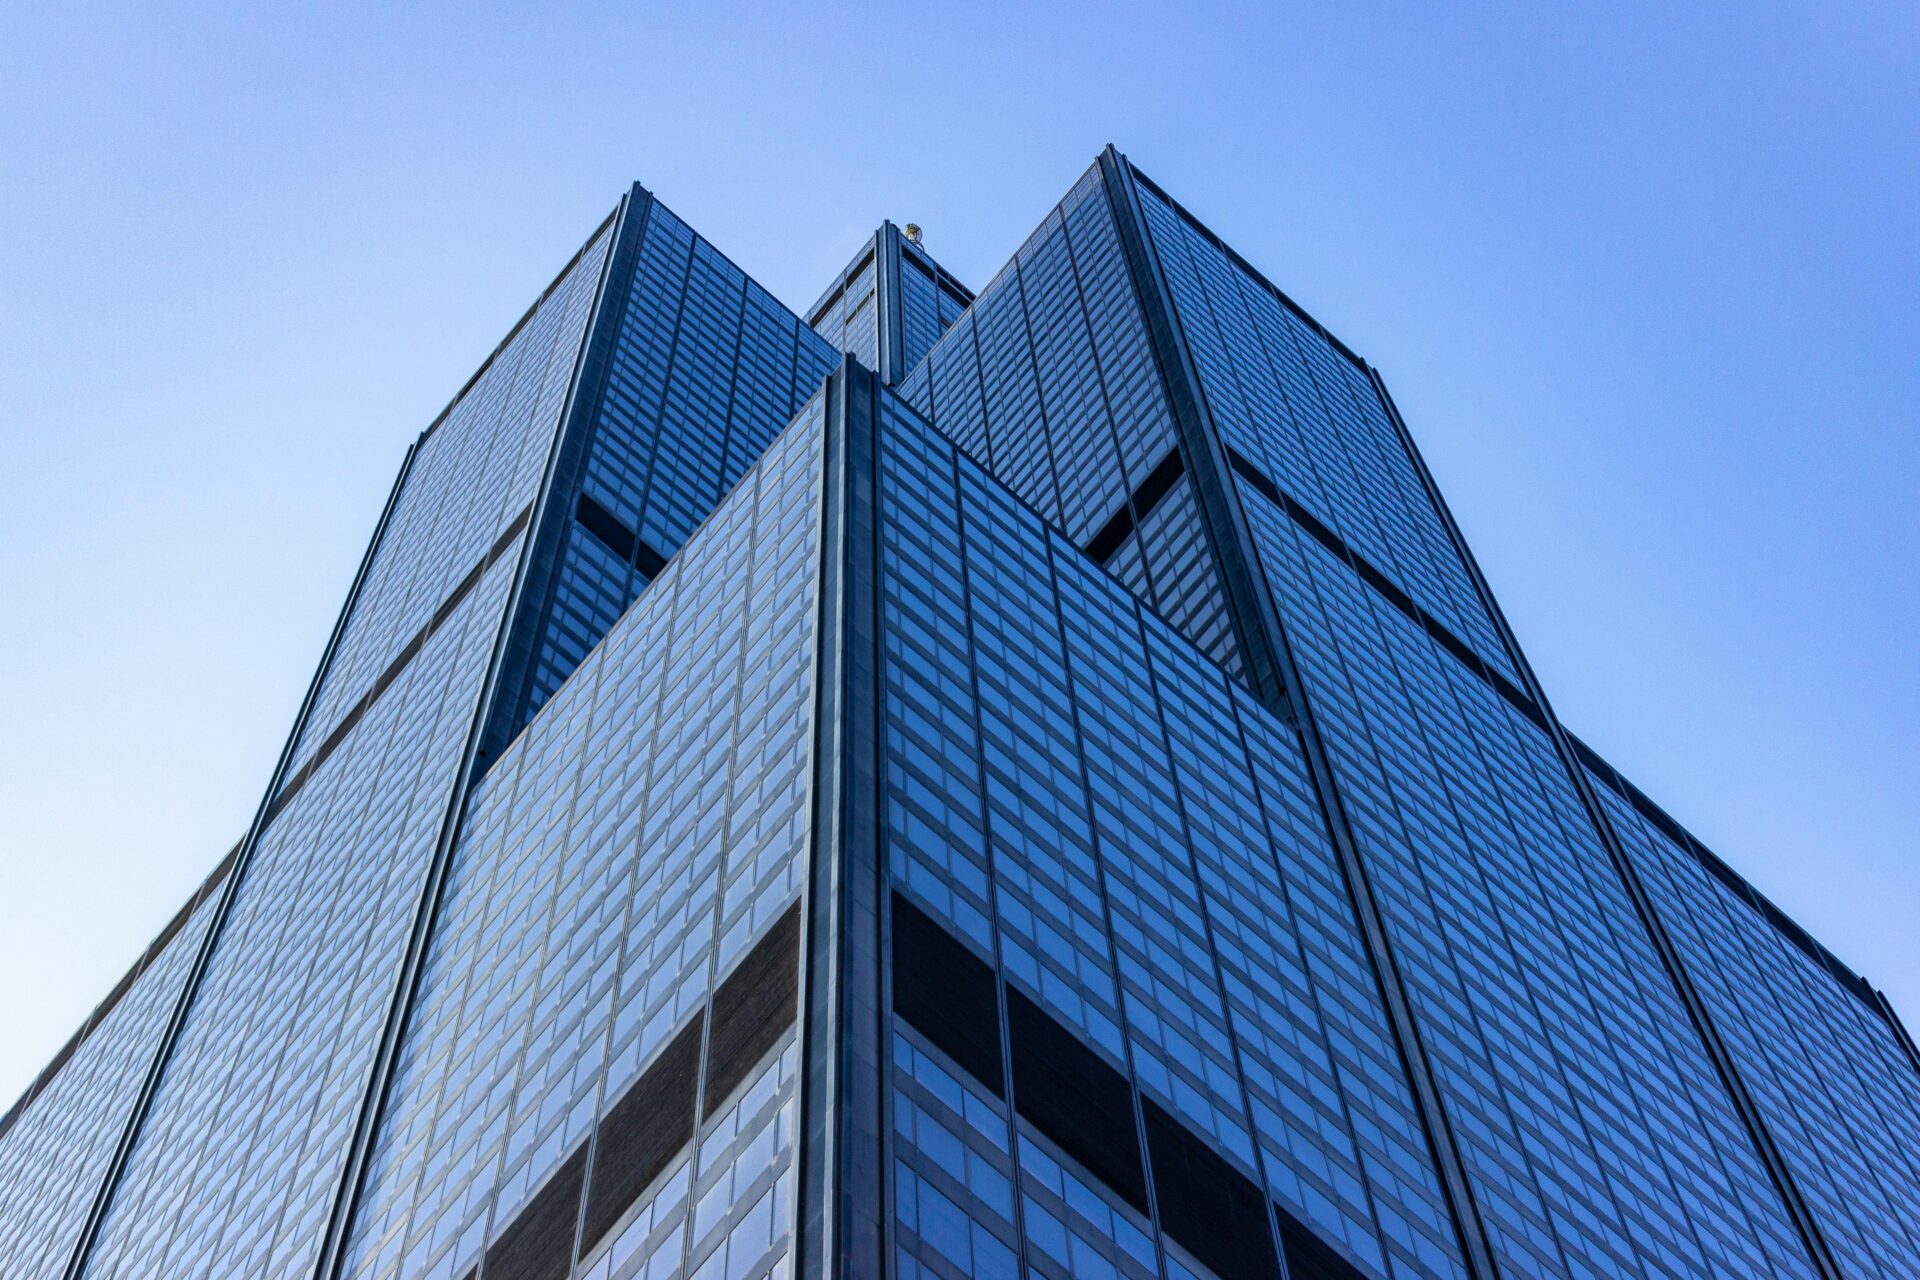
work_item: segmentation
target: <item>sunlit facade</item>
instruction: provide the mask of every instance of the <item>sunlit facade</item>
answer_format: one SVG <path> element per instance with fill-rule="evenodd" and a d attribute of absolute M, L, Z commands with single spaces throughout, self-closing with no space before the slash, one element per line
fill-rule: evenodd
<path fill-rule="evenodd" d="M 1620 1276 L 1911 1277 L 1920 1273 L 1920 1058 L 1884 999 L 1559 723 L 1458 533 L 1379 375 L 1111 148 L 976 295 L 888 222 L 799 317 L 640 187 L 634 187 L 408 454 L 252 828 L 0 1125 L 0 1276 L 517 1280 L 811 1277 L 1266 1278 Z"/>

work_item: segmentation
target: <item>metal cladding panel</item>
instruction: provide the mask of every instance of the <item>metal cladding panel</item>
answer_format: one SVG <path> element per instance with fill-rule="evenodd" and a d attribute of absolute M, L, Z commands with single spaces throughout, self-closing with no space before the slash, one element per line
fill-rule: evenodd
<path fill-rule="evenodd" d="M 891 973 L 893 1009 L 942 1053 L 997 1098 L 1006 1097 L 998 995 L 993 968 L 897 891 L 891 903 Z"/>
<path fill-rule="evenodd" d="M 702 1090 L 703 1106 L 709 1116 L 726 1102 L 798 1019 L 800 912 L 797 902 L 763 933 L 716 990 L 712 1003 L 706 1076 Z"/>
<path fill-rule="evenodd" d="M 486 1253 L 484 1274 L 494 1280 L 565 1280 L 572 1268 L 572 1247 L 584 1182 L 587 1150 L 584 1145 L 576 1148 L 497 1236 Z"/>
<path fill-rule="evenodd" d="M 681 1155 L 693 1138 L 698 1117 L 702 1042 L 707 1022 L 696 1016 L 660 1050 L 644 1072 L 606 1110 L 593 1138 L 594 1164 L 586 1202 L 580 1250 L 593 1251 L 638 1200 Z M 565 1252 L 570 1258 L 572 1240 Z"/>
<path fill-rule="evenodd" d="M 910 905 L 999 973 L 1010 1089 L 950 1056 L 911 975 L 894 975 L 893 1167 L 898 1265 L 988 1273 L 1022 1255 L 1043 1273 L 1158 1275 L 1161 1257 L 1204 1275 L 1189 1242 L 1157 1237 L 1115 1149 L 1086 1147 L 1054 1081 L 1111 1075 L 1124 1085 L 1107 1137 L 1144 1151 L 1143 1098 L 1244 1180 L 1241 1204 L 1274 1205 L 1367 1275 L 1462 1275 L 1457 1241 L 1295 733 L 936 432 L 883 396 L 880 464 L 884 833 L 892 883 Z M 1261 1237 L 1233 1257 L 1274 1257 L 1276 1216 L 1258 1209 Z M 977 1059 L 979 1035 L 962 1037 Z"/>
<path fill-rule="evenodd" d="M 728 1091 L 701 1099 L 695 1140 L 652 1185 L 593 1202 L 594 1251 L 704 1262 L 722 1249 L 732 1265 L 776 1261 L 791 1235 L 794 1039 L 790 1024 L 761 1019 L 730 1040 L 739 987 L 716 1006 L 714 993 L 797 898 L 810 831 L 822 398 L 816 397 L 496 763 L 470 802 L 351 1235 L 344 1276 L 456 1274 L 488 1250 L 565 1160 L 595 1135 L 667 1043 L 710 1008 L 720 1043 L 766 1050 L 744 1066 L 731 1051 L 702 1075 Z"/>

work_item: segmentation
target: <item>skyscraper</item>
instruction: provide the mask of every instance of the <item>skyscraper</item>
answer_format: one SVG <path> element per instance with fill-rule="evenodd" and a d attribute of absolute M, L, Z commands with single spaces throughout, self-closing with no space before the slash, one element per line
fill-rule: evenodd
<path fill-rule="evenodd" d="M 252 827 L 0 1126 L 0 1275 L 533 1278 L 961 1277 L 1886 1276 L 1920 1275 L 1920 1057 L 1883 999 L 1558 722 L 1445 509 L 1378 374 L 1110 148 L 976 296 L 887 223 L 801 320 L 636 186 L 409 453 Z"/>

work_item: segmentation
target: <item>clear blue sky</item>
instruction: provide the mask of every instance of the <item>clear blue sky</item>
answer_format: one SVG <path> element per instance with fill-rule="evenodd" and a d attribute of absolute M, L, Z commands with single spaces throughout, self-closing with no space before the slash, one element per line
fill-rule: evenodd
<path fill-rule="evenodd" d="M 0 731 L 0 1107 L 10 1102 L 246 825 L 403 451 L 633 178 L 643 181 L 791 305 L 804 305 L 881 217 L 922 222 L 935 255 L 966 280 L 984 282 L 1105 142 L 1112 140 L 1383 371 L 1562 717 L 1920 1022 L 1920 689 L 1913 632 L 1920 610 L 1920 14 L 1911 4 L 1187 7 L 1111 4 L 852 8 L 436 5 L 398 16 L 379 6 L 9 6 L 0 28 Z"/>

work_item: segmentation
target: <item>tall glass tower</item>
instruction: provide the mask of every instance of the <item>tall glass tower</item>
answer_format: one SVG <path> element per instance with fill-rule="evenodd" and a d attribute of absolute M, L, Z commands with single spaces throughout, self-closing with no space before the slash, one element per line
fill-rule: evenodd
<path fill-rule="evenodd" d="M 1556 719 L 1377 373 L 1111 148 L 976 296 L 887 223 L 799 318 L 636 186 L 409 452 L 250 829 L 0 1125 L 0 1276 L 501 1280 L 842 1278 L 1887 1277 L 1920 1276 L 1920 1056 L 1885 1000 Z"/>

